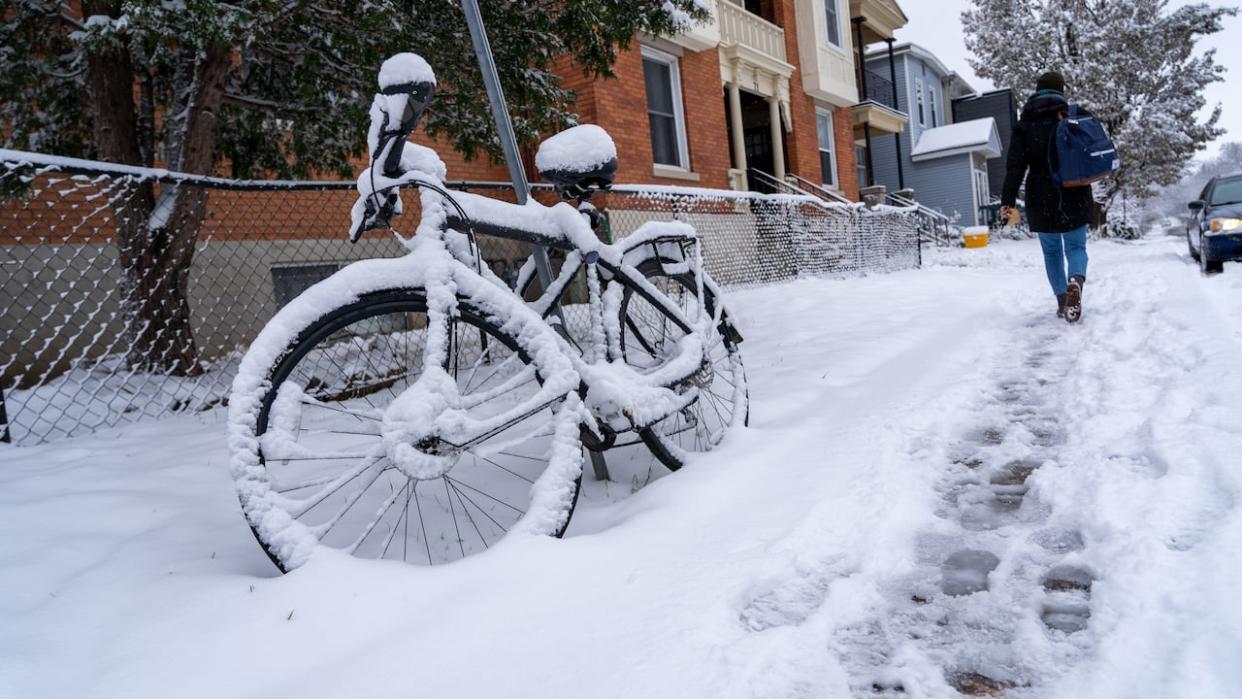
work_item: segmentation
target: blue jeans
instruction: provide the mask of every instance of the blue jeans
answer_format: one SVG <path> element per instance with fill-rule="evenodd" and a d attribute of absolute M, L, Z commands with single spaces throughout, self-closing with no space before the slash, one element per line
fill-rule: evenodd
<path fill-rule="evenodd" d="M 1085 278 L 1087 273 L 1088 257 L 1086 249 L 1087 233 L 1087 225 L 1065 233 L 1038 233 L 1043 252 L 1048 280 L 1055 294 L 1059 295 L 1067 292 L 1067 262 L 1068 264 L 1068 277 L 1079 276 Z"/>

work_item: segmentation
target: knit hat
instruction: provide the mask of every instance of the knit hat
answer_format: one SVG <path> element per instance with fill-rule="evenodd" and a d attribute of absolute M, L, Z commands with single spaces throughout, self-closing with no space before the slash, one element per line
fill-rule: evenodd
<path fill-rule="evenodd" d="M 1051 90 L 1064 93 L 1065 89 L 1065 78 L 1060 72 L 1054 71 L 1049 71 L 1040 76 L 1037 81 L 1036 86 L 1036 91 Z"/>

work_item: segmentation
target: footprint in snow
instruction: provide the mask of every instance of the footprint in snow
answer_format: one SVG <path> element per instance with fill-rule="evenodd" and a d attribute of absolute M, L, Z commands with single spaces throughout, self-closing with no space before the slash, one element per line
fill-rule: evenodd
<path fill-rule="evenodd" d="M 1072 565 L 1060 565 L 1053 568 L 1045 577 L 1043 584 L 1045 595 L 1041 617 L 1045 625 L 1053 629 L 1069 634 L 1081 631 L 1087 627 L 1090 616 L 1090 594 L 1094 576 L 1084 568 Z"/>
<path fill-rule="evenodd" d="M 988 575 L 997 568 L 1000 562 L 999 558 L 991 552 L 979 550 L 964 550 L 953 553 L 945 560 L 941 567 L 941 591 L 950 596 L 967 595 L 988 590 Z"/>
<path fill-rule="evenodd" d="M 756 585 L 748 595 L 748 600 L 739 612 L 739 620 L 749 629 L 756 632 L 782 626 L 794 626 L 802 623 L 823 605 L 832 582 L 846 574 L 838 569 L 839 559 L 832 559 L 808 569 L 799 570 L 792 575 Z"/>

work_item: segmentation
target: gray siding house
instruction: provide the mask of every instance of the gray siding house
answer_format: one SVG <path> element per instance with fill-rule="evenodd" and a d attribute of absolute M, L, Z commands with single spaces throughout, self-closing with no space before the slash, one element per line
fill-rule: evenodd
<path fill-rule="evenodd" d="M 909 115 L 909 121 L 902 133 L 872 140 L 872 157 L 874 182 L 892 191 L 912 188 L 916 201 L 955 219 L 962 226 L 980 225 L 985 219 L 979 210 L 991 202 L 993 189 L 989 177 L 989 161 L 1001 158 L 1003 147 L 996 120 L 991 116 L 954 122 L 953 104 L 957 99 L 974 95 L 974 91 L 960 76 L 949 70 L 931 53 L 917 45 L 907 43 L 893 47 L 893 67 L 897 80 L 898 110 Z M 889 73 L 889 55 L 886 48 L 867 52 L 866 67 L 878 73 Z"/>

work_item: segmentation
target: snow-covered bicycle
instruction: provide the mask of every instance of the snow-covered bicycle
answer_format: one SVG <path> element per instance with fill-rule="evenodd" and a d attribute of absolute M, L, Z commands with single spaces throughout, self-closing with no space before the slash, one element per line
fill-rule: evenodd
<path fill-rule="evenodd" d="M 562 536 L 578 499 L 584 447 L 601 452 L 620 442 L 642 443 L 671 470 L 680 467 L 688 453 L 710 449 L 747 416 L 747 397 L 736 332 L 720 300 L 720 292 L 703 271 L 695 231 L 683 222 L 649 222 L 616 244 L 605 244 L 595 232 L 601 218 L 589 202 L 592 193 L 608 187 L 617 167 L 615 146 L 602 128 L 576 126 L 542 143 L 536 165 L 564 197 L 580 205 L 517 205 L 466 193 L 449 193 L 444 187 L 445 166 L 432 150 L 406 141 L 434 93 L 434 73 L 416 54 L 398 54 L 381 67 L 368 138 L 372 165 L 360 176 L 350 238 L 391 225 L 403 208 L 401 189 L 417 189 L 418 225 L 405 257 L 356 262 L 307 290 L 278 312 L 247 351 L 229 399 L 231 464 L 243 510 L 259 541 L 282 571 L 298 567 L 321 544 L 359 556 L 437 565 L 492 547 L 510 532 Z M 496 236 L 559 251 L 563 258 L 553 281 L 526 301 L 480 261 L 477 236 Z M 570 334 L 558 318 L 566 290 L 585 281 L 589 332 Z M 519 290 L 534 274 L 529 261 L 518 278 Z"/>

